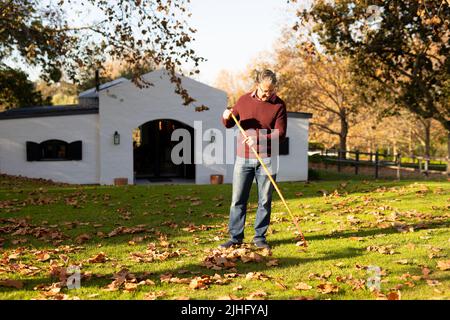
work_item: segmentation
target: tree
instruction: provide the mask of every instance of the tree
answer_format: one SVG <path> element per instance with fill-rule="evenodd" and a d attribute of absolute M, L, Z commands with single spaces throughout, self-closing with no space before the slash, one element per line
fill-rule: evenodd
<path fill-rule="evenodd" d="M 123 77 L 132 81 L 134 74 L 138 71 L 134 70 L 135 66 L 125 61 L 109 60 L 104 63 L 99 70 L 99 80 L 100 84 L 107 82 L 112 81 L 118 78 Z M 78 91 L 81 92 L 96 87 L 96 81 L 95 74 L 86 70 L 83 75 L 78 86 Z M 156 66 L 151 64 L 150 62 L 146 62 L 145 64 L 139 65 L 139 74 L 141 75 L 155 70 Z"/>
<path fill-rule="evenodd" d="M 64 72 L 73 81 L 80 81 L 79 69 L 92 70 L 99 69 L 108 58 L 125 61 L 132 66 L 132 81 L 140 87 L 152 85 L 141 78 L 142 67 L 150 63 L 165 68 L 171 73 L 171 81 L 176 85 L 176 93 L 180 94 L 186 105 L 194 101 L 183 87 L 180 79 L 175 73 L 184 62 L 194 65 L 190 75 L 200 72 L 197 67 L 203 58 L 197 57 L 190 45 L 196 30 L 187 25 L 186 16 L 190 16 L 187 11 L 188 0 L 120 0 L 116 1 L 94 0 L 61 0 L 55 5 L 50 2 L 45 6 L 36 0 L 0 0 L 0 65 L 6 65 L 9 56 L 16 54 L 27 64 L 41 67 L 43 80 L 58 82 Z M 77 25 L 67 16 L 67 12 L 88 16 L 89 10 L 96 13 L 97 20 Z"/>
<path fill-rule="evenodd" d="M 251 59 L 250 63 L 248 63 L 243 71 L 237 72 L 233 72 L 226 70 L 221 70 L 218 75 L 215 81 L 215 86 L 220 89 L 224 90 L 228 96 L 228 103 L 231 107 L 235 104 L 240 96 L 255 89 L 255 82 L 256 72 L 265 69 L 275 69 L 274 63 L 271 58 L 274 54 L 264 51 L 259 53 Z"/>
<path fill-rule="evenodd" d="M 226 70 L 221 70 L 218 75 L 215 81 L 214 85 L 218 88 L 223 90 L 227 93 L 228 99 L 228 105 L 233 106 L 237 102 L 238 98 L 246 92 L 244 82 L 242 75 L 236 74 Z"/>
<path fill-rule="evenodd" d="M 0 91 L 0 112 L 11 108 L 44 105 L 51 105 L 51 98 L 43 98 L 41 93 L 35 89 L 34 84 L 28 80 L 27 75 L 22 71 L 5 67 L 0 67 L 0 88 L 2 88 Z"/>
<path fill-rule="evenodd" d="M 42 80 L 38 80 L 36 84 L 36 89 L 41 92 L 42 96 L 51 100 L 54 105 L 60 105 L 77 104 L 78 100 L 77 89 L 76 85 L 66 81 L 62 80 L 56 83 L 48 83 Z"/>
<path fill-rule="evenodd" d="M 286 45 L 277 51 L 277 69 L 280 76 L 280 94 L 286 102 L 290 110 L 297 111 L 304 110 L 313 112 L 314 116 L 311 122 L 311 127 L 338 138 L 340 150 L 347 150 L 348 135 L 351 127 L 362 119 L 358 116 L 364 108 L 358 95 L 357 85 L 354 83 L 352 73 L 350 72 L 348 59 L 343 59 L 338 56 L 327 56 L 309 46 L 305 47 L 303 42 L 292 45 Z M 283 41 L 284 44 L 290 41 Z M 323 143 L 325 139 L 320 139 Z"/>
<path fill-rule="evenodd" d="M 450 96 L 449 92 L 450 64 L 450 32 L 449 28 L 450 4 L 447 0 L 422 1 L 414 0 L 392 0 L 388 1 L 374 0 L 363 1 L 353 0 L 336 0 L 332 1 L 316 0 L 309 9 L 298 10 L 299 22 L 293 28 L 299 31 L 300 25 L 313 24 L 312 32 L 318 35 L 321 43 L 329 52 L 338 52 L 351 58 L 354 64 L 354 70 L 366 78 L 378 82 L 387 97 L 395 101 L 395 105 L 405 108 L 424 119 L 432 118 L 438 121 L 448 130 L 450 139 Z"/>

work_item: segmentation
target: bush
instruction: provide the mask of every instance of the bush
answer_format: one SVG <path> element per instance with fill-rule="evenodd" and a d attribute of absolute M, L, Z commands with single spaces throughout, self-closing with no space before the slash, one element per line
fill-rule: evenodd
<path fill-rule="evenodd" d="M 325 147 L 323 143 L 315 142 L 309 142 L 308 145 L 308 150 L 312 151 L 319 150 L 325 150 Z"/>
<path fill-rule="evenodd" d="M 314 180 L 318 180 L 320 179 L 320 175 L 319 172 L 313 169 L 309 168 L 308 171 L 308 181 Z"/>
<path fill-rule="evenodd" d="M 316 163 L 324 162 L 323 161 L 323 156 L 322 156 L 319 154 L 315 154 L 310 156 L 309 157 L 309 162 Z"/>

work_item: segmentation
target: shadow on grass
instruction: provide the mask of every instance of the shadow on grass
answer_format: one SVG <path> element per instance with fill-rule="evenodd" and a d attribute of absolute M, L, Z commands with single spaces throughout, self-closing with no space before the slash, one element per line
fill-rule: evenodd
<path fill-rule="evenodd" d="M 264 272 L 267 270 L 279 270 L 305 264 L 312 262 L 338 259 L 351 258 L 361 255 L 361 250 L 353 248 L 348 248 L 337 252 L 319 257 L 309 258 L 277 257 L 278 265 L 269 267 L 266 264 L 268 258 L 262 262 L 251 262 L 245 263 L 238 261 L 236 267 L 239 279 L 243 279 L 248 272 Z M 212 276 L 216 274 L 226 274 L 235 273 L 235 271 L 228 269 L 224 269 L 219 271 L 205 268 L 198 263 L 185 264 L 176 268 L 166 268 L 155 272 L 151 272 L 152 264 L 159 262 L 141 263 L 147 267 L 150 274 L 143 272 L 133 272 L 133 266 L 131 266 L 129 272 L 133 274 L 139 281 L 146 279 L 153 280 L 157 285 L 151 287 L 159 290 L 165 287 L 160 281 L 160 276 L 170 273 L 173 277 L 184 278 L 192 278 L 198 276 L 207 275 Z M 8 288 L 0 287 L 0 293 L 20 291 L 27 292 L 32 290 L 37 286 L 43 284 L 47 285 L 60 281 L 55 277 L 48 276 L 46 277 L 39 277 L 22 280 L 24 285 L 23 289 Z M 81 287 L 88 288 L 96 288 L 101 291 L 114 280 L 114 273 L 106 273 L 99 277 L 94 276 L 85 280 L 81 279 Z M 172 285 L 187 286 L 187 284 L 174 284 Z M 68 290 L 64 288 L 63 292 Z M 276 280 L 277 276 L 272 279 Z"/>
<path fill-rule="evenodd" d="M 391 234 L 399 234 L 400 232 L 396 229 L 392 227 L 387 228 L 367 229 L 357 231 L 351 230 L 345 231 L 335 232 L 331 234 L 322 234 L 311 236 L 305 235 L 306 241 L 338 239 L 354 237 L 367 237 L 374 236 L 382 234 L 390 235 Z M 415 229 L 415 232 L 421 230 L 426 230 L 444 228 L 450 228 L 450 219 L 445 221 L 432 222 L 424 223 L 427 224 L 419 228 Z M 272 246 L 277 246 L 281 245 L 295 242 L 296 240 L 292 238 L 288 239 L 283 239 L 270 241 L 270 238 L 268 240 Z"/>

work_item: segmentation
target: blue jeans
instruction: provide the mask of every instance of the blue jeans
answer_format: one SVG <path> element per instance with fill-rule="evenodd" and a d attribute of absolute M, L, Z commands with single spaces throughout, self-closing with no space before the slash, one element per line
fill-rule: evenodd
<path fill-rule="evenodd" d="M 244 230 L 247 208 L 247 203 L 254 178 L 256 179 L 258 194 L 258 208 L 256 214 L 256 218 L 254 226 L 255 231 L 254 242 L 265 241 L 266 237 L 265 235 L 269 226 L 270 220 L 273 187 L 268 176 L 257 159 L 248 159 L 237 157 L 234 167 L 232 193 L 232 200 L 231 204 L 228 230 L 233 242 L 242 242 L 244 238 Z M 264 163 L 270 168 L 271 163 L 270 158 L 264 158 Z M 276 180 L 276 174 L 272 174 L 273 179 Z"/>

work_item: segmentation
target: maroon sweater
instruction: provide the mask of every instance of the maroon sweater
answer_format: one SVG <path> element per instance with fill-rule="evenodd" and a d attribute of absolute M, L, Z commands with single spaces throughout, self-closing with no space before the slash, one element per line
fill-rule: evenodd
<path fill-rule="evenodd" d="M 271 139 L 278 139 L 280 144 L 286 136 L 287 124 L 287 116 L 285 103 L 278 96 L 274 95 L 267 101 L 262 101 L 257 98 L 254 92 L 250 92 L 240 97 L 232 110 L 233 113 L 239 121 L 240 124 L 249 136 L 255 136 L 257 142 L 254 146 L 261 157 L 271 156 Z M 242 134 L 239 133 L 237 141 L 237 155 L 246 158 L 256 158 L 247 144 L 242 144 Z M 236 124 L 231 116 L 228 120 L 221 119 L 226 128 L 231 128 Z M 273 129 L 278 129 L 278 131 L 273 131 Z M 260 131 L 262 129 L 266 130 Z"/>

